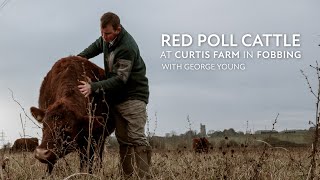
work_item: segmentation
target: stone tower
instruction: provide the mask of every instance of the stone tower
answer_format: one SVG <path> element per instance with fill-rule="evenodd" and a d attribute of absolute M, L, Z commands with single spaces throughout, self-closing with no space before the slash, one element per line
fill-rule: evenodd
<path fill-rule="evenodd" d="M 206 135 L 206 128 L 204 124 L 203 126 L 200 122 L 200 135 L 203 137 L 207 136 Z"/>

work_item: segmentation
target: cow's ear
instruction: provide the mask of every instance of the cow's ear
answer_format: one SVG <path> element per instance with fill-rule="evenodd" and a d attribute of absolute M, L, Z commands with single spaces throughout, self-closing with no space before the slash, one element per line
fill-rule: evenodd
<path fill-rule="evenodd" d="M 97 130 L 103 128 L 104 126 L 104 118 L 101 116 L 96 116 L 92 117 L 88 116 L 84 116 L 82 119 L 82 123 L 86 130 L 90 130 L 89 129 L 91 126 L 93 130 Z M 88 124 L 91 123 L 90 125 Z"/>
<path fill-rule="evenodd" d="M 34 107 L 31 107 L 30 110 L 32 115 L 38 122 L 42 123 L 45 113 L 44 110 Z"/>

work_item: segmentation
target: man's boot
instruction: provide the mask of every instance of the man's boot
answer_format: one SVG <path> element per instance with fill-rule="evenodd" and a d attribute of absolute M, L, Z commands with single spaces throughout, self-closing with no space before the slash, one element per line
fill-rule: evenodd
<path fill-rule="evenodd" d="M 126 179 L 130 178 L 133 174 L 134 170 L 134 148 L 132 146 L 124 145 L 120 145 L 120 164 L 122 167 L 123 172 L 125 179 Z"/>
<path fill-rule="evenodd" d="M 136 146 L 134 150 L 135 150 L 135 158 L 138 170 L 138 174 L 139 178 L 144 179 L 151 179 L 150 169 L 151 163 L 151 153 L 152 151 L 150 146 Z"/>

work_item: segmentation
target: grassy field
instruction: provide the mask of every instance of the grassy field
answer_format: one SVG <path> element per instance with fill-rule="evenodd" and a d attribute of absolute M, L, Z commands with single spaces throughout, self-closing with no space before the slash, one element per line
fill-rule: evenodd
<path fill-rule="evenodd" d="M 208 154 L 197 154 L 187 148 L 176 150 L 154 150 L 152 161 L 152 173 L 153 179 L 180 179 L 186 180 L 193 179 L 255 179 L 286 179 L 290 180 L 295 179 L 307 179 L 310 166 L 310 157 L 311 152 L 310 148 L 276 148 L 268 146 L 254 147 L 239 147 L 235 148 L 226 146 L 226 147 L 212 148 Z M 56 165 L 51 176 L 44 176 L 46 167 L 35 159 L 33 153 L 18 153 L 10 154 L 7 152 L 2 152 L 3 158 L 7 158 L 5 165 L 2 170 L 1 178 L 14 180 L 25 179 L 75 179 L 79 180 L 86 179 L 121 179 L 120 173 L 118 168 L 119 164 L 118 154 L 116 149 L 108 149 L 105 153 L 102 169 L 97 168 L 97 164 L 93 167 L 95 171 L 93 175 L 83 174 L 79 174 L 79 161 L 76 153 L 70 154 L 63 159 L 60 159 Z M 319 168 L 316 168 L 316 174 L 319 175 Z"/>

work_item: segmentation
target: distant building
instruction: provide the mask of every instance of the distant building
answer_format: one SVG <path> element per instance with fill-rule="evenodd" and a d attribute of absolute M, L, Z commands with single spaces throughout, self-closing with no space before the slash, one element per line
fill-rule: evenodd
<path fill-rule="evenodd" d="M 288 133 L 289 134 L 296 133 L 296 131 L 294 130 L 287 130 L 280 132 L 283 133 Z"/>
<path fill-rule="evenodd" d="M 275 130 L 258 130 L 254 132 L 256 133 L 254 134 L 275 134 L 279 132 Z"/>
<path fill-rule="evenodd" d="M 208 134 L 206 134 L 206 129 L 205 125 L 200 124 L 200 135 L 204 137 Z"/>
<path fill-rule="evenodd" d="M 282 133 L 290 134 L 297 133 L 303 133 L 307 132 L 307 130 L 297 129 L 287 130 L 286 128 L 286 130 L 279 132 Z"/>

